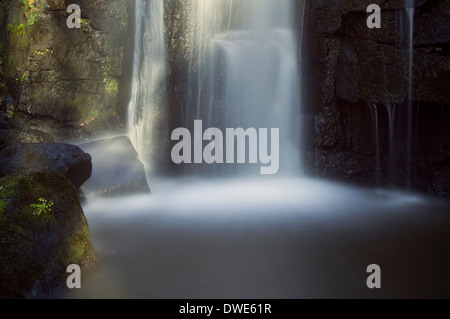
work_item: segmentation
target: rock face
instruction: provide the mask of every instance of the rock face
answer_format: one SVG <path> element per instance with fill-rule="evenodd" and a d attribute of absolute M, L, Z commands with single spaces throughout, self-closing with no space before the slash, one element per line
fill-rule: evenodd
<path fill-rule="evenodd" d="M 0 149 L 4 148 L 8 144 L 15 141 L 26 143 L 34 143 L 55 142 L 52 136 L 48 134 L 41 131 L 35 130 L 0 130 Z"/>
<path fill-rule="evenodd" d="M 369 14 L 365 12 L 369 3 L 351 0 L 329 1 L 307 1 L 303 60 L 305 97 L 303 110 L 306 120 L 305 131 L 306 163 L 310 172 L 323 177 L 330 177 L 368 184 L 393 185 L 412 188 L 449 196 L 450 132 L 450 91 L 445 85 L 450 82 L 450 31 L 450 3 L 446 1 L 415 0 L 413 76 L 409 77 L 409 22 L 404 0 L 383 2 L 381 6 L 382 29 L 368 29 L 366 23 Z M 411 82 L 412 88 L 412 103 L 409 102 L 409 86 Z"/>
<path fill-rule="evenodd" d="M 85 153 L 77 146 L 66 144 L 47 143 L 37 144 L 13 143 L 0 150 L 0 176 L 24 174 L 41 171 L 50 171 L 62 174 L 71 181 L 77 189 L 91 176 L 92 169 L 91 156 Z"/>
<path fill-rule="evenodd" d="M 95 251 L 91 243 L 87 222 L 80 205 L 75 188 L 66 178 L 59 174 L 47 172 L 42 172 L 26 175 L 5 177 L 0 179 L 0 222 L 0 298 L 34 298 L 43 297 L 55 290 L 65 287 L 67 276 L 66 270 L 69 265 L 76 264 L 84 269 L 92 265 L 96 259 Z M 36 204 L 44 204 L 40 209 L 35 207 Z M 45 199 L 47 204 L 42 203 Z"/>
<path fill-rule="evenodd" d="M 1 45 L 0 54 L 3 62 L 2 81 L 6 86 L 6 93 L 11 95 L 14 100 L 15 113 L 19 112 L 37 117 L 66 124 L 74 129 L 54 132 L 59 140 L 119 129 L 122 121 L 122 106 L 126 106 L 119 85 L 123 75 L 123 70 L 129 69 L 123 62 L 128 39 L 127 35 L 128 27 L 127 0 L 98 1 L 94 0 L 67 1 L 61 0 L 39 0 L 31 1 L 13 0 L 0 3 Z M 81 9 L 81 28 L 69 29 L 66 23 L 70 13 L 66 12 L 68 4 L 78 4 Z"/>
<path fill-rule="evenodd" d="M 0 150 L 4 148 L 10 144 L 14 142 L 31 143 L 35 143 L 54 142 L 54 138 L 49 134 L 39 130 L 31 129 L 19 126 L 17 122 L 13 119 L 5 115 L 0 115 Z"/>
<path fill-rule="evenodd" d="M 118 138 L 107 139 L 91 142 L 80 145 L 80 148 L 91 155 L 93 168 L 91 178 L 83 185 L 82 189 L 84 193 L 104 197 L 117 196 L 140 193 L 149 193 L 150 189 L 147 183 L 144 165 L 139 159 L 138 155 L 131 142 L 127 137 L 116 137 Z"/>
<path fill-rule="evenodd" d="M 8 130 L 17 128 L 17 125 L 15 121 L 11 118 L 5 115 L 1 115 L 0 113 L 0 130 Z"/>

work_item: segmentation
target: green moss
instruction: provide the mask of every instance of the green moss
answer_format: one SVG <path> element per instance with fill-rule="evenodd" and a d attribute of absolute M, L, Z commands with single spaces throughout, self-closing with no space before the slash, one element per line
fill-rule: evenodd
<path fill-rule="evenodd" d="M 115 97 L 118 95 L 119 91 L 119 85 L 118 80 L 110 75 L 110 60 L 108 57 L 103 63 L 102 61 L 103 77 L 103 81 L 105 88 L 105 89 L 109 96 Z"/>
<path fill-rule="evenodd" d="M 22 76 L 21 77 L 20 82 L 23 83 L 27 81 L 28 81 L 28 76 L 26 72 L 23 72 Z"/>
<path fill-rule="evenodd" d="M 53 54 L 54 52 L 54 50 L 52 49 L 46 48 L 48 49 L 42 50 L 36 50 L 35 49 L 34 54 L 39 56 L 43 56 L 47 53 Z"/>
<path fill-rule="evenodd" d="M 8 32 L 12 35 L 20 37 L 24 37 L 25 33 L 25 27 L 23 24 L 17 25 L 14 23 L 9 23 L 7 29 L 8 27 Z"/>
<path fill-rule="evenodd" d="M 0 200 L 0 214 L 3 214 L 6 209 L 6 202 L 2 200 Z"/>
<path fill-rule="evenodd" d="M 33 26 L 35 22 L 39 15 L 39 12 L 33 11 L 32 11 L 28 17 L 27 20 L 27 22 L 29 26 Z"/>
<path fill-rule="evenodd" d="M 22 5 L 24 13 L 27 18 L 27 25 L 29 26 L 33 26 L 35 22 L 38 18 L 41 13 L 42 9 L 46 8 L 45 7 L 45 3 L 42 1 L 36 0 L 35 2 L 31 3 L 27 0 L 21 0 L 23 1 Z"/>
<path fill-rule="evenodd" d="M 31 189 L 35 187 L 31 186 L 33 183 L 33 178 L 29 175 L 18 176 L 8 176 L 1 179 L 0 194 L 0 200 L 6 202 L 4 203 L 17 204 L 26 203 L 22 212 L 27 212 L 31 217 L 32 213 L 32 210 L 30 205 L 38 201 L 39 198 L 43 197 L 49 193 L 43 188 L 35 188 L 35 194 L 27 193 L 26 195 L 27 199 L 22 198 L 23 193 L 24 189 L 26 189 L 30 186 Z"/>
<path fill-rule="evenodd" d="M 118 81 L 114 78 L 110 77 L 106 77 L 104 80 L 106 91 L 109 95 L 116 97 L 118 94 L 119 90 L 119 86 Z"/>
<path fill-rule="evenodd" d="M 3 77 L 11 79 L 17 79 L 17 82 L 24 81 L 28 79 L 23 76 L 23 72 L 17 72 L 17 68 L 24 70 L 27 64 L 29 39 L 26 33 L 26 28 L 24 24 L 19 22 L 15 23 L 10 23 L 7 28 L 9 37 L 8 38 L 7 50 L 3 54 Z M 16 21 L 15 19 L 20 19 L 17 17 L 12 17 L 10 21 Z M 21 21 L 23 20 L 16 20 Z"/>
<path fill-rule="evenodd" d="M 25 12 L 29 10 L 28 3 L 30 2 L 27 0 L 22 0 L 22 5 L 24 8 L 24 10 Z"/>
<path fill-rule="evenodd" d="M 75 261 L 79 261 L 84 259 L 86 255 L 86 252 L 89 251 L 89 247 L 87 247 L 85 239 L 90 237 L 90 235 L 88 230 L 87 227 L 85 231 L 78 234 L 74 234 L 73 236 L 68 239 L 68 244 L 69 250 L 67 253 L 68 256 Z"/>
<path fill-rule="evenodd" d="M 0 279 L 4 289 L 0 289 L 0 298 L 7 296 L 21 296 L 33 298 L 47 292 L 49 288 L 62 286 L 65 282 L 66 277 L 65 270 L 68 265 L 75 263 L 83 267 L 91 264 L 95 259 L 95 252 L 90 242 L 90 235 L 86 220 L 81 209 L 75 188 L 68 180 L 61 175 L 49 172 L 40 172 L 28 175 L 8 176 L 0 179 L 0 248 Z M 51 214 L 42 212 L 39 217 L 33 204 L 52 198 L 54 203 Z M 49 206 L 50 200 L 45 204 Z"/>
<path fill-rule="evenodd" d="M 8 58 L 8 65 L 11 65 L 13 63 L 14 57 L 13 53 L 11 53 L 13 52 L 9 53 Z"/>
<path fill-rule="evenodd" d="M 0 188 L 0 201 L 5 201 L 9 198 L 13 196 L 17 190 L 19 186 L 19 182 L 15 179 L 10 177 L 11 178 L 5 178 L 1 179 Z"/>

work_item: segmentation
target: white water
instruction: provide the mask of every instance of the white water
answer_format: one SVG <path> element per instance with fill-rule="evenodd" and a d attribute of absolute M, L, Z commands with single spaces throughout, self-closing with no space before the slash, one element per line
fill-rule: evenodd
<path fill-rule="evenodd" d="M 299 137 L 300 91 L 297 40 L 293 14 L 295 6 L 294 1 L 250 0 L 246 1 L 226 0 L 209 1 L 204 0 L 193 3 L 189 27 L 192 38 L 190 55 L 191 67 L 189 72 L 190 102 L 187 106 L 185 124 L 189 127 L 195 119 L 202 119 L 205 127 L 232 128 L 280 128 L 281 170 L 292 173 L 300 169 L 298 149 Z M 227 172 L 235 167 L 227 166 Z M 245 167 L 246 173 L 250 169 Z"/>
<path fill-rule="evenodd" d="M 395 123 L 396 109 L 396 105 L 394 104 L 386 103 L 386 110 L 388 115 L 389 127 L 389 174 L 391 174 L 391 176 L 395 173 L 394 169 L 395 169 L 395 136 Z M 393 182 L 392 177 L 391 178 L 390 182 L 392 183 Z"/>
<path fill-rule="evenodd" d="M 413 76 L 414 54 L 414 19 L 415 13 L 414 0 L 406 0 L 405 5 L 408 17 L 409 23 L 409 61 L 408 74 L 409 78 L 408 89 L 408 100 L 407 123 L 407 142 L 406 146 L 407 150 L 407 158 L 406 179 L 407 187 L 410 188 L 411 186 L 412 165 L 413 155 L 412 153 L 413 149 L 413 100 L 414 99 L 413 92 Z"/>
<path fill-rule="evenodd" d="M 203 127 L 234 128 L 280 128 L 282 170 L 291 172 L 300 168 L 299 157 L 299 133 L 300 95 L 298 39 L 294 18 L 295 0 L 249 0 L 245 1 L 227 0 L 199 0 L 183 3 L 183 10 L 188 11 L 188 19 L 184 23 L 185 35 L 190 41 L 188 47 L 183 49 L 188 57 L 186 99 L 186 104 L 181 106 L 185 127 L 192 129 L 194 120 L 203 120 Z M 164 97 L 164 86 L 166 79 L 166 45 L 164 35 L 165 27 L 163 1 L 159 0 L 144 1 L 138 0 L 136 10 L 136 34 L 132 101 L 129 106 L 129 135 L 141 158 L 151 170 L 158 154 L 164 154 L 162 143 L 167 143 L 167 101 Z"/>
<path fill-rule="evenodd" d="M 379 123 L 378 108 L 376 103 L 372 103 L 374 104 L 369 105 L 371 113 L 373 126 L 374 126 L 375 153 L 376 159 L 375 159 L 376 176 L 377 186 L 380 186 L 381 163 L 381 155 L 380 134 Z"/>
<path fill-rule="evenodd" d="M 163 147 L 157 147 L 166 142 L 164 133 L 167 123 L 167 101 L 164 90 L 166 78 L 166 48 L 164 24 L 164 9 L 162 0 L 154 0 L 148 1 L 136 0 L 135 18 L 135 43 L 132 84 L 132 98 L 129 104 L 128 125 L 130 139 L 146 165 L 153 163 Z M 151 169 L 152 165 L 147 165 L 147 169 Z"/>
<path fill-rule="evenodd" d="M 270 0 L 250 0 L 242 2 L 228 0 L 206 1 L 195 2 L 191 28 L 195 30 L 190 60 L 199 65 L 197 74 L 190 72 L 191 84 L 197 91 L 195 111 L 190 114 L 197 118 L 202 118 L 212 124 L 216 122 L 234 127 L 241 124 L 249 124 L 258 127 L 262 125 L 286 123 L 292 107 L 298 107 L 298 59 L 292 14 L 293 10 L 293 2 L 288 0 L 274 2 Z"/>

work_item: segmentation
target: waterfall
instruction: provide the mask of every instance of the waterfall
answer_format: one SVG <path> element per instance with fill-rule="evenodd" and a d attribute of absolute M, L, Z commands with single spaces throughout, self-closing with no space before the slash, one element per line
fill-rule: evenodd
<path fill-rule="evenodd" d="M 413 157 L 412 153 L 413 145 L 413 98 L 414 100 L 413 91 L 413 81 L 414 49 L 414 19 L 415 11 L 414 0 L 406 0 L 405 5 L 406 11 L 408 16 L 409 24 L 409 53 L 408 82 L 408 99 L 407 122 L 407 142 L 406 147 L 407 151 L 406 158 L 407 165 L 406 170 L 406 179 L 407 187 L 410 188 L 411 187 L 412 169 L 412 163 Z"/>
<path fill-rule="evenodd" d="M 281 154 L 282 168 L 291 165 L 290 171 L 295 167 L 299 167 L 298 158 L 299 133 L 294 130 L 298 127 L 300 108 L 298 50 L 293 13 L 295 2 L 290 0 L 275 1 L 269 0 L 250 0 L 246 1 L 224 0 L 200 0 L 192 4 L 191 15 L 188 28 L 191 32 L 189 83 L 191 95 L 186 110 L 185 124 L 191 126 L 194 119 L 202 119 L 205 127 L 232 128 L 238 127 L 247 128 L 280 128 L 281 149 L 286 152 Z"/>
<path fill-rule="evenodd" d="M 128 124 L 129 136 L 141 158 L 147 166 L 153 162 L 157 156 L 162 156 L 158 150 L 164 149 L 165 138 L 164 133 L 166 126 L 166 98 L 164 92 L 166 77 L 166 49 L 164 25 L 164 13 L 163 0 L 136 0 L 135 6 L 135 43 L 132 85 L 132 94 L 128 109 Z"/>
<path fill-rule="evenodd" d="M 373 103 L 369 106 L 372 106 L 371 110 L 372 120 L 374 128 L 375 144 L 376 162 L 375 167 L 376 165 L 376 176 L 377 186 L 380 186 L 381 163 L 381 158 L 380 139 L 379 124 L 378 107 L 376 103 Z"/>
<path fill-rule="evenodd" d="M 203 120 L 203 128 L 215 127 L 222 130 L 229 128 L 280 128 L 280 159 L 282 169 L 290 172 L 299 168 L 300 120 L 299 38 L 297 34 L 295 19 L 295 0 L 245 0 L 197 0 L 190 2 L 185 1 L 172 7 L 183 11 L 182 25 L 187 44 L 183 55 L 187 61 L 183 65 L 186 76 L 182 109 L 179 115 L 184 126 L 192 131 L 194 120 Z M 166 52 L 165 31 L 164 6 L 162 0 L 140 1 L 136 1 L 136 34 L 133 88 L 133 96 L 129 106 L 129 134 L 142 158 L 154 160 L 157 155 L 163 153 L 157 143 L 167 143 L 167 99 L 164 88 L 168 80 L 165 67 L 169 64 Z M 230 170 L 230 165 L 226 165 L 226 170 Z"/>
<path fill-rule="evenodd" d="M 395 131 L 395 119 L 396 105 L 394 104 L 387 103 L 386 106 L 387 115 L 388 115 L 389 128 L 388 133 L 389 131 L 389 157 L 388 164 L 389 170 L 388 168 L 390 179 L 390 183 L 393 184 L 394 180 L 393 175 L 394 177 L 395 171 L 395 141 L 394 137 Z"/>

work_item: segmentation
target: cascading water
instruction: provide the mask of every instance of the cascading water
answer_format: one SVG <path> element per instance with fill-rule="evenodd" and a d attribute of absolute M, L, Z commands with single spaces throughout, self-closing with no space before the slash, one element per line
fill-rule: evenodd
<path fill-rule="evenodd" d="M 396 105 L 394 104 L 387 103 L 386 106 L 387 115 L 388 115 L 389 128 L 388 133 L 389 131 L 389 164 L 388 162 L 389 168 L 389 173 L 391 177 L 390 183 L 392 184 L 394 180 L 393 179 L 393 175 L 395 171 L 395 119 Z"/>
<path fill-rule="evenodd" d="M 183 2 L 183 9 L 189 12 L 184 26 L 186 30 L 185 34 L 190 42 L 186 51 L 188 58 L 186 92 L 185 100 L 182 109 L 184 126 L 192 130 L 194 120 L 203 120 L 203 128 L 216 127 L 223 130 L 227 128 L 280 128 L 281 167 L 291 172 L 293 168 L 299 168 L 299 128 L 300 96 L 298 44 L 293 14 L 296 1 L 250 0 L 246 1 L 224 0 Z M 164 108 L 166 102 L 161 94 L 165 81 L 165 54 L 163 1 L 137 1 L 135 70 L 133 85 L 133 98 L 130 104 L 129 119 L 130 135 L 142 159 L 150 164 L 154 158 L 149 150 L 153 149 L 157 153 L 165 153 L 157 146 L 158 140 L 167 143 L 165 127 L 156 128 L 156 123 L 168 122 Z"/>
<path fill-rule="evenodd" d="M 379 128 L 379 124 L 378 107 L 376 103 L 370 104 L 371 108 L 372 121 L 374 124 L 375 147 L 376 165 L 376 176 L 377 186 L 380 186 L 381 163 L 381 158 L 380 160 L 381 155 L 380 136 Z"/>
<path fill-rule="evenodd" d="M 409 26 L 409 60 L 408 75 L 409 79 L 408 88 L 408 99 L 407 122 L 407 131 L 406 160 L 407 164 L 406 171 L 406 178 L 407 188 L 411 187 L 412 169 L 412 165 L 413 155 L 412 153 L 413 145 L 413 81 L 414 50 L 414 27 L 415 5 L 415 0 L 406 0 L 405 5 L 406 11 L 408 16 Z"/>
<path fill-rule="evenodd" d="M 281 150 L 287 152 L 281 155 L 283 168 L 290 164 L 290 159 L 297 157 L 288 141 L 298 145 L 298 139 L 292 140 L 299 114 L 298 54 L 292 14 L 294 1 L 253 0 L 237 2 L 230 0 L 214 1 L 213 13 L 203 6 L 211 5 L 211 1 L 197 1 L 197 21 L 210 32 L 200 31 L 197 39 L 200 52 L 195 58 L 199 59 L 199 70 L 197 74 L 191 74 L 192 83 L 197 90 L 197 96 L 192 104 L 196 106 L 195 111 L 190 113 L 190 117 L 201 119 L 207 127 L 232 128 L 236 127 L 249 128 L 280 128 Z M 233 14 L 237 10 L 240 14 Z M 205 11 L 208 15 L 204 16 Z"/>
<path fill-rule="evenodd" d="M 164 133 L 167 129 L 166 108 L 166 98 L 164 92 L 166 77 L 166 47 L 164 27 L 164 9 L 162 0 L 154 0 L 150 1 L 136 0 L 135 38 L 134 60 L 132 86 L 132 98 L 129 104 L 128 125 L 130 138 L 145 164 L 153 163 L 159 152 L 154 151 L 164 149 L 165 137 Z"/>

